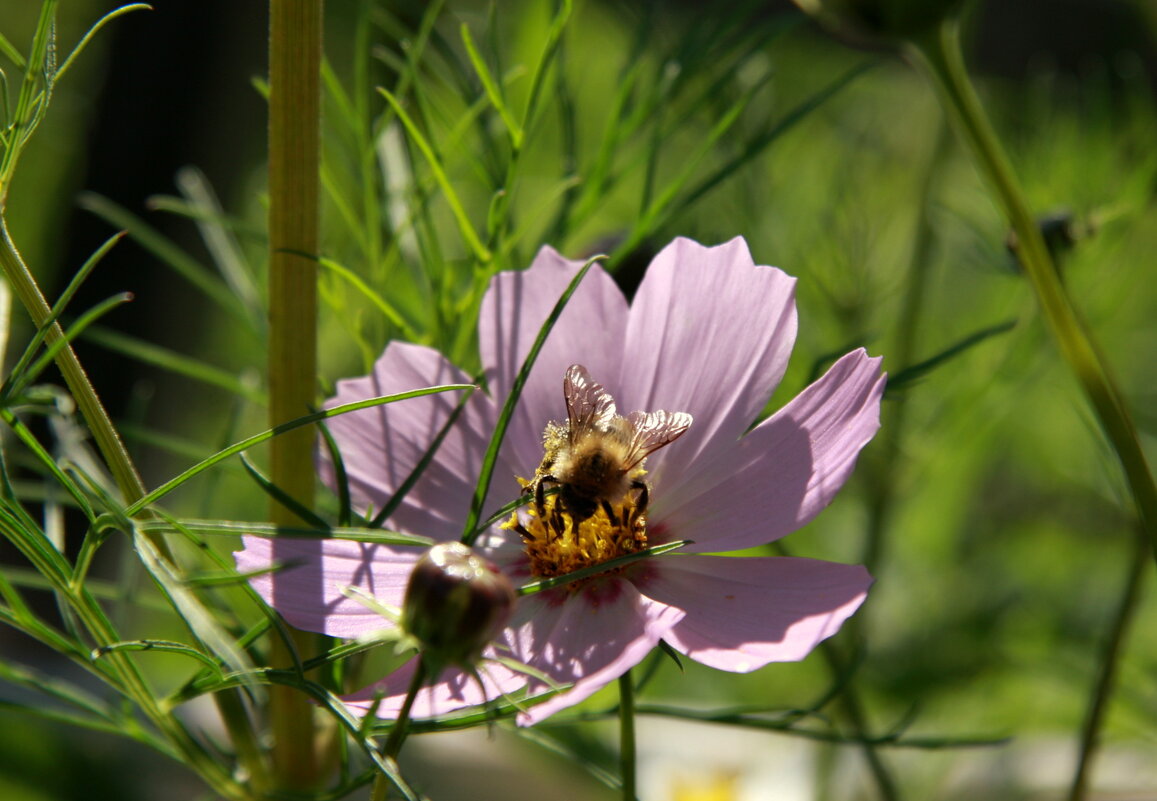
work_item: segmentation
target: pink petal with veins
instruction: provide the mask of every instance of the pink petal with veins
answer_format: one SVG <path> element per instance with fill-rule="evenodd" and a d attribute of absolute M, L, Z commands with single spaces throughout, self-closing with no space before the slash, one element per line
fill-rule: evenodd
<path fill-rule="evenodd" d="M 802 659 L 824 639 L 829 638 L 862 603 L 872 580 L 864 567 L 803 558 L 682 556 L 664 560 L 642 587 L 644 595 L 687 612 L 664 638 L 669 644 L 698 662 L 720 669 L 736 672 L 749 672 L 774 661 L 794 661 Z"/>

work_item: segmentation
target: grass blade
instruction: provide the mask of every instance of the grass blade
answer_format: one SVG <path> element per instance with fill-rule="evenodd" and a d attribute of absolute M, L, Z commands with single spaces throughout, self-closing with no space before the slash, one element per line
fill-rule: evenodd
<path fill-rule="evenodd" d="M 477 526 L 489 487 L 501 444 L 527 378 L 550 332 L 581 282 L 593 266 L 603 256 L 596 256 L 588 260 L 571 281 L 544 322 L 513 383 L 509 394 L 505 401 L 483 460 L 482 466 L 469 513 L 464 528 L 462 542 L 471 546 L 478 536 Z"/>
<path fill-rule="evenodd" d="M 150 5 L 143 3 L 132 3 L 110 11 L 94 23 L 84 35 L 56 72 L 54 79 L 58 80 L 66 71 L 83 51 L 95 35 L 106 25 L 116 18 L 134 11 L 143 10 L 153 10 Z"/>
<path fill-rule="evenodd" d="M 514 151 L 520 151 L 524 136 L 523 129 L 514 118 L 502 95 L 501 90 L 483 59 L 477 50 L 467 25 L 463 23 L 460 28 L 461 37 L 471 63 L 483 86 L 487 96 L 501 117 L 509 133 L 511 146 Z"/>
<path fill-rule="evenodd" d="M 125 514 L 130 517 L 134 516 L 147 506 L 155 502 L 190 479 L 212 466 L 255 445 L 266 441 L 279 434 L 325 419 L 361 409 L 440 392 L 458 390 L 475 389 L 471 384 L 454 384 L 426 388 L 353 402 L 300 417 L 242 440 L 207 458 L 148 493 L 125 510 Z"/>
<path fill-rule="evenodd" d="M 196 214 L 195 219 L 202 238 L 223 278 L 255 320 L 262 321 L 265 313 L 258 288 L 253 278 L 253 273 L 229 227 L 224 224 L 225 215 L 205 175 L 195 168 L 185 167 L 178 171 L 176 181 L 180 192 L 190 203 Z"/>
<path fill-rule="evenodd" d="M 173 270 L 222 309 L 244 323 L 247 329 L 255 333 L 260 332 L 248 310 L 225 282 L 155 229 L 111 200 L 92 193 L 82 193 L 79 198 L 79 205 L 118 228 L 127 230 L 130 236 L 149 252 Z"/>
<path fill-rule="evenodd" d="M 278 487 L 253 464 L 243 451 L 239 457 L 244 468 L 265 493 L 294 514 L 306 523 L 316 528 L 326 528 L 325 521 L 303 504 Z"/>
<path fill-rule="evenodd" d="M 144 363 L 227 391 L 255 404 L 264 405 L 267 400 L 265 393 L 253 387 L 247 382 L 230 372 L 161 346 L 103 327 L 92 327 L 85 336 L 86 340 Z"/>
<path fill-rule="evenodd" d="M 1016 327 L 1018 320 L 1012 319 L 980 330 L 968 336 L 941 352 L 930 358 L 905 368 L 889 377 L 885 395 L 903 390 L 910 384 L 919 380 L 938 367 L 988 339 L 1010 331 Z"/>
<path fill-rule="evenodd" d="M 288 537 L 294 538 L 337 539 L 360 542 L 394 545 L 428 547 L 433 544 L 433 540 L 421 536 L 383 530 L 379 528 L 327 526 L 317 528 L 303 527 L 288 527 L 265 522 L 214 520 L 153 520 L 140 522 L 139 526 L 144 531 L 180 531 L 197 532 L 212 535 L 249 535 L 267 538 Z"/>
<path fill-rule="evenodd" d="M 446 174 L 439 158 L 430 144 L 392 93 L 380 87 L 379 92 L 384 96 L 407 131 L 411 139 L 423 155 L 447 201 L 458 224 L 461 234 L 479 262 L 485 264 L 491 261 L 492 255 L 488 248 L 482 243 Z"/>

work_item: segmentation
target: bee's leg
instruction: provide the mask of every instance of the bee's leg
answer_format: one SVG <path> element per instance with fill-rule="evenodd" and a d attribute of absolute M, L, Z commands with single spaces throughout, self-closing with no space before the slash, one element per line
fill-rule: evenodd
<path fill-rule="evenodd" d="M 634 509 L 630 516 L 630 526 L 633 527 L 641 516 L 646 512 L 649 502 L 649 488 L 647 484 L 641 480 L 637 479 L 631 483 L 631 488 L 638 490 L 638 494 Z"/>
<path fill-rule="evenodd" d="M 553 477 L 548 475 L 544 475 L 535 480 L 535 485 L 534 498 L 537 512 L 539 519 L 545 521 L 545 489 L 544 485 L 548 480 L 554 481 Z"/>
<path fill-rule="evenodd" d="M 618 518 L 612 505 L 607 500 L 602 500 L 601 503 L 602 508 L 606 515 L 612 527 L 618 528 Z"/>
<path fill-rule="evenodd" d="M 581 516 L 573 507 L 568 509 L 570 516 L 570 521 L 572 534 L 577 541 L 579 535 L 580 523 L 586 518 Z M 565 520 L 560 520 L 561 525 L 565 528 Z"/>
<path fill-rule="evenodd" d="M 532 533 L 528 530 L 519 522 L 515 522 L 512 527 L 514 531 L 520 535 L 525 541 L 530 542 L 536 539 Z"/>

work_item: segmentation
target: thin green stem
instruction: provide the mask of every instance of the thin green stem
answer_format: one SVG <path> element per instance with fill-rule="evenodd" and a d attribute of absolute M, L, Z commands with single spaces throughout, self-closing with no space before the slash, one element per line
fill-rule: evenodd
<path fill-rule="evenodd" d="M 971 146 L 977 166 L 990 182 L 1011 223 L 1019 244 L 1018 255 L 1036 296 L 1047 325 L 1063 356 L 1090 402 L 1110 444 L 1115 449 L 1134 499 L 1143 531 L 1157 560 L 1157 488 L 1126 405 L 1091 337 L 1068 296 L 1005 153 L 967 75 L 960 46 L 957 21 L 947 20 L 911 45 L 910 54 L 926 70 L 963 139 Z"/>
<path fill-rule="evenodd" d="M 632 679 L 632 673 L 629 669 L 618 681 L 620 697 L 619 709 L 620 727 L 620 766 L 622 789 L 622 797 L 624 801 L 636 801 L 636 766 L 637 756 L 635 722 L 636 715 L 634 687 Z"/>
<path fill-rule="evenodd" d="M 65 343 L 56 356 L 56 363 L 66 382 L 126 503 L 132 503 L 145 494 L 145 487 L 128 453 L 71 345 Z M 31 272 L 23 261 L 9 233 L 2 209 L 0 209 L 0 262 L 5 278 L 37 328 L 43 328 L 52 318 L 52 311 Z M 58 323 L 53 322 L 48 329 L 45 339 L 49 346 L 64 340 L 64 332 Z"/>
<path fill-rule="evenodd" d="M 371 792 L 370 801 L 386 801 L 391 783 L 384 772 L 377 772 Z"/>
<path fill-rule="evenodd" d="M 858 696 L 850 679 L 839 694 L 839 701 L 844 715 L 853 728 L 861 744 L 863 753 L 876 784 L 880 799 L 887 801 L 899 801 L 902 797 L 889 769 L 876 745 Z M 848 667 L 836 644 L 829 640 L 821 644 L 821 650 L 836 681 L 842 681 L 847 674 Z"/>
<path fill-rule="evenodd" d="M 82 414 L 126 504 L 134 504 L 146 495 L 146 488 L 108 414 L 56 318 L 60 308 L 50 308 L 34 277 L 22 258 L 7 228 L 5 216 L 0 208 L 0 263 L 5 277 L 37 328 L 45 332 L 44 338 L 50 351 L 55 348 L 55 360 Z M 154 695 L 128 659 L 118 656 L 114 659 L 128 693 L 171 742 L 206 779 L 227 796 L 242 797 L 243 793 L 236 784 L 225 790 L 231 780 L 223 769 L 198 747 L 194 740 L 156 703 Z M 240 750 L 240 756 L 249 771 L 256 776 L 262 771 L 261 756 L 242 706 L 238 691 L 230 690 L 214 696 Z M 167 543 L 159 533 L 146 534 L 164 558 L 172 558 Z M 81 278 L 95 263 L 95 258 L 83 268 L 57 304 L 63 307 Z M 85 596 L 72 599 L 71 606 L 84 619 Z M 88 615 L 89 630 L 95 633 L 98 622 Z M 14 159 L 8 165 L 3 186 L 7 186 Z M 150 514 L 142 508 L 137 514 Z M 118 639 L 110 635 L 108 643 Z M 252 747 L 244 748 L 247 741 Z"/>
<path fill-rule="evenodd" d="M 238 762 L 249 776 L 251 786 L 255 788 L 267 787 L 269 783 L 268 768 L 265 751 L 260 742 L 240 691 L 234 688 L 212 694 L 213 699 L 225 727 L 229 734 L 229 740 L 237 754 Z"/>
<path fill-rule="evenodd" d="M 419 656 L 406 696 L 383 749 L 383 757 L 395 762 L 405 741 L 408 731 L 411 712 L 418 693 L 424 685 L 428 673 L 424 659 Z M 375 779 L 370 801 L 385 801 L 392 782 L 385 772 L 380 772 Z"/>
<path fill-rule="evenodd" d="M 1135 548 L 1130 548 L 1128 574 L 1112 623 L 1112 627 L 1101 651 L 1100 662 L 1090 705 L 1082 728 L 1079 757 L 1067 801 L 1081 801 L 1086 797 L 1089 772 L 1098 742 L 1098 736 L 1107 711 L 1117 673 L 1117 664 L 1141 595 L 1140 591 L 1147 561 L 1146 556 L 1148 544 L 1144 536 L 1137 532 Z"/>
<path fill-rule="evenodd" d="M 67 565 L 62 556 L 53 549 L 43 549 L 9 520 L 0 517 L 0 527 L 4 537 L 20 550 L 40 575 L 48 580 L 67 608 L 85 630 L 85 641 L 94 646 L 92 651 L 80 650 L 69 640 L 55 642 L 41 638 L 46 645 L 77 661 L 86 669 L 94 672 L 133 702 L 179 755 L 184 764 L 194 770 L 222 796 L 233 801 L 246 801 L 251 797 L 244 787 L 232 777 L 230 771 L 188 731 L 182 723 L 158 697 L 137 668 L 128 652 L 111 647 L 123 640 L 98 602 L 83 584 L 73 585 Z"/>
<path fill-rule="evenodd" d="M 832 697 L 838 701 L 841 714 L 854 730 L 854 739 L 861 747 L 876 785 L 880 797 L 884 801 L 898 801 L 902 797 L 889 768 L 878 750 L 880 739 L 869 731 L 869 724 L 854 684 L 854 660 L 845 657 L 838 642 L 829 639 L 820 643 L 819 649 L 828 665 L 833 681 Z M 783 556 L 792 555 L 780 541 L 772 544 L 775 552 Z M 822 792 L 818 797 L 827 798 Z M 853 629 L 861 624 L 853 623 Z M 827 701 L 815 708 L 826 705 Z"/>
<path fill-rule="evenodd" d="M 892 375 L 911 366 L 916 362 L 916 344 L 919 338 L 934 237 L 931 221 L 932 195 L 936 174 L 946 152 L 949 139 L 945 125 L 939 124 L 931 154 L 921 183 L 918 216 L 909 263 L 908 278 L 892 349 L 888 351 Z M 886 535 L 898 489 L 897 480 L 900 464 L 900 451 L 906 420 L 906 393 L 901 393 L 885 411 L 886 417 L 873 467 L 866 475 L 871 487 L 864 558 L 864 566 L 877 577 L 884 558 Z"/>
<path fill-rule="evenodd" d="M 320 153 L 320 100 L 323 0 L 270 0 L 269 101 L 269 395 L 269 421 L 272 428 L 309 412 L 316 402 L 317 259 L 319 236 Z M 270 694 L 270 719 L 274 737 L 273 760 L 276 781 L 282 788 L 300 791 L 320 785 L 325 767 L 319 751 L 314 707 L 305 695 L 290 687 L 278 686 Z M 312 455 L 313 431 L 303 428 L 273 439 L 270 454 L 271 481 L 304 505 L 312 506 L 314 484 Z M 271 502 L 271 520 L 278 525 L 298 522 L 284 505 Z M 293 664 L 289 649 L 276 640 L 270 656 L 272 664 Z M 294 631 L 294 644 L 300 653 L 311 652 L 317 636 Z"/>

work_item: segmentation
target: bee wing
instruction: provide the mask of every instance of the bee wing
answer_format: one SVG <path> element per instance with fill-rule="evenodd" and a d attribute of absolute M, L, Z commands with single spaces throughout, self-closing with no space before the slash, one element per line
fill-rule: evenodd
<path fill-rule="evenodd" d="M 690 426 L 693 419 L 691 415 L 683 412 L 669 412 L 660 410 L 652 412 L 635 411 L 630 414 L 627 419 L 634 429 L 625 463 L 632 469 L 651 453 L 669 444 L 683 434 Z"/>
<path fill-rule="evenodd" d="M 594 381 L 585 367 L 577 364 L 571 366 L 565 374 L 563 387 L 570 427 L 569 431 L 572 443 L 580 432 L 591 429 L 606 430 L 610 427 L 616 415 L 616 407 L 612 397 L 601 384 Z"/>

